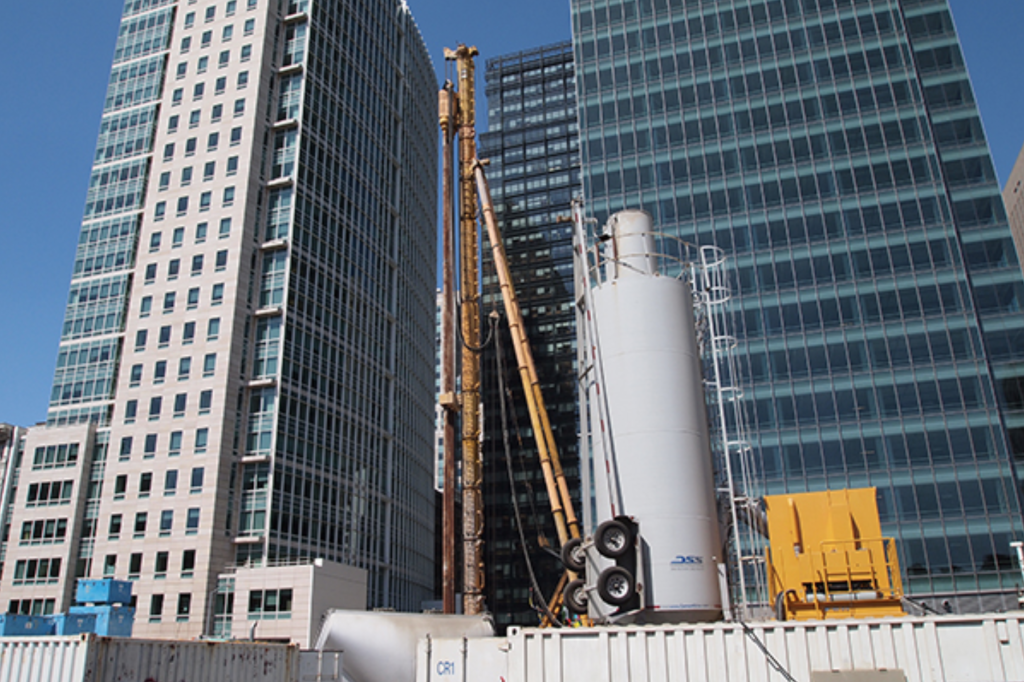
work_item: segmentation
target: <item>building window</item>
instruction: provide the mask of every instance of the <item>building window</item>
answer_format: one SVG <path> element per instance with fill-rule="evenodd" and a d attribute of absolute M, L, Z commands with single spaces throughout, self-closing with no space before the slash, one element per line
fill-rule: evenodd
<path fill-rule="evenodd" d="M 293 593 L 292 589 L 272 589 L 270 590 L 254 590 L 249 593 L 248 614 L 248 620 L 273 619 L 291 619 Z"/>
<path fill-rule="evenodd" d="M 166 292 L 165 295 L 163 307 L 163 313 L 165 314 L 172 313 L 174 309 L 176 294 L 175 292 Z"/>
<path fill-rule="evenodd" d="M 198 254 L 193 256 L 192 260 L 191 269 L 191 276 L 197 276 L 201 274 L 203 266 L 204 258 L 203 254 Z"/>
<path fill-rule="evenodd" d="M 204 481 L 204 467 L 193 467 L 191 473 L 191 478 L 190 493 L 192 494 L 201 493 Z"/>
<path fill-rule="evenodd" d="M 164 191 L 169 189 L 171 175 L 170 171 L 164 171 L 159 175 L 158 191 Z"/>
<path fill-rule="evenodd" d="M 177 622 L 187 622 L 189 619 L 189 615 L 191 607 L 191 593 L 183 593 L 178 595 L 177 614 L 176 618 Z"/>
<path fill-rule="evenodd" d="M 223 303 L 224 293 L 224 283 L 213 284 L 211 295 L 211 305 L 219 305 Z"/>
<path fill-rule="evenodd" d="M 158 440 L 158 434 L 147 434 L 144 443 L 144 459 L 150 459 L 154 457 L 156 453 Z"/>
<path fill-rule="evenodd" d="M 195 128 L 199 126 L 201 121 L 201 110 L 197 109 L 190 112 L 189 123 L 189 128 Z M 195 148 L 193 143 L 192 148 L 194 154 Z"/>
<path fill-rule="evenodd" d="M 168 455 L 171 457 L 175 457 L 180 455 L 182 444 L 182 431 L 175 431 L 170 434 Z"/>
<path fill-rule="evenodd" d="M 180 268 L 180 259 L 173 259 L 168 262 L 168 280 L 173 281 L 177 279 L 179 274 Z"/>
<path fill-rule="evenodd" d="M 223 218 L 220 222 L 218 235 L 220 239 L 227 238 L 230 234 L 231 230 L 232 222 L 231 218 Z"/>
<path fill-rule="evenodd" d="M 124 423 L 129 424 L 134 423 L 137 415 L 137 400 L 132 400 L 126 401 Z"/>
<path fill-rule="evenodd" d="M 119 458 L 121 461 L 129 459 L 131 454 L 133 439 L 131 436 L 125 436 L 121 438 L 119 454 Z"/>
<path fill-rule="evenodd" d="M 232 176 L 236 174 L 238 170 L 238 156 L 228 157 L 226 169 L 226 176 Z"/>
<path fill-rule="evenodd" d="M 164 382 L 166 375 L 166 367 L 167 363 L 165 360 L 161 360 L 154 363 L 154 372 L 153 379 L 155 384 L 161 384 Z"/>
<path fill-rule="evenodd" d="M 159 221 L 164 219 L 166 212 L 166 201 L 160 201 L 155 205 L 154 210 L 154 220 Z"/>
<path fill-rule="evenodd" d="M 223 104 L 217 104 L 212 107 L 211 114 L 211 123 L 219 122 L 222 118 L 223 114 Z"/>
<path fill-rule="evenodd" d="M 255 19 L 248 19 L 244 22 L 243 33 L 246 36 L 252 35 L 254 32 L 255 23 Z"/>
<path fill-rule="evenodd" d="M 205 390 L 200 393 L 199 415 L 201 415 L 210 413 L 212 403 L 212 390 Z"/>
<path fill-rule="evenodd" d="M 180 52 L 185 53 L 189 52 L 191 45 L 191 36 L 187 36 L 182 38 L 180 45 Z"/>
<path fill-rule="evenodd" d="M 199 58 L 197 66 L 197 74 L 205 73 L 208 69 L 209 59 L 206 55 Z"/>
<path fill-rule="evenodd" d="M 219 142 L 219 133 L 214 132 L 209 134 L 208 139 L 208 151 L 214 151 L 217 149 Z"/>
<path fill-rule="evenodd" d="M 245 109 L 245 99 L 239 99 L 235 101 L 233 109 L 234 111 L 234 116 L 237 117 L 244 115 Z"/>
<path fill-rule="evenodd" d="M 245 62 L 251 60 L 252 46 L 250 45 L 245 45 L 241 47 L 240 56 L 240 61 Z"/>
<path fill-rule="evenodd" d="M 212 199 L 212 192 L 207 191 L 202 193 L 200 197 L 200 211 L 202 212 L 209 211 L 211 205 Z"/>
<path fill-rule="evenodd" d="M 187 510 L 186 529 L 186 535 L 193 535 L 197 534 L 200 520 L 200 508 L 190 508 Z"/>
<path fill-rule="evenodd" d="M 116 572 L 117 557 L 116 554 L 109 554 L 105 556 L 103 570 L 103 576 L 114 576 Z"/>
<path fill-rule="evenodd" d="M 140 385 L 143 371 L 143 364 L 133 364 L 130 370 L 130 374 L 129 387 L 135 387 Z"/>
<path fill-rule="evenodd" d="M 205 87 L 205 83 L 199 82 L 194 85 L 193 90 L 193 100 L 196 101 L 202 99 L 204 95 Z"/>
<path fill-rule="evenodd" d="M 193 27 L 195 22 L 195 12 L 189 12 L 185 15 L 184 22 L 184 28 L 188 29 Z"/>
<path fill-rule="evenodd" d="M 168 569 L 169 561 L 169 552 L 165 551 L 160 551 L 156 553 L 155 568 L 155 578 L 160 579 L 165 578 Z"/>
<path fill-rule="evenodd" d="M 140 474 L 139 483 L 139 498 L 148 498 L 150 495 L 152 487 L 152 478 L 153 476 L 151 472 L 145 472 Z"/>
<path fill-rule="evenodd" d="M 147 339 L 147 330 L 137 330 L 135 340 L 135 350 L 140 351 L 144 350 L 146 345 Z"/>
<path fill-rule="evenodd" d="M 212 181 L 215 175 L 216 162 L 211 160 L 204 165 L 203 180 L 206 181 Z"/>
<path fill-rule="evenodd" d="M 248 83 L 249 77 L 249 71 L 243 71 L 238 74 L 237 79 L 237 88 L 240 89 L 246 88 Z"/>
<path fill-rule="evenodd" d="M 128 483 L 128 479 L 127 475 L 119 475 L 115 478 L 114 493 L 114 500 L 120 500 L 125 498 Z"/>
<path fill-rule="evenodd" d="M 175 394 L 174 405 L 174 417 L 179 418 L 184 417 L 186 411 L 187 399 L 187 394 L 185 393 Z"/>
<path fill-rule="evenodd" d="M 233 25 L 228 25 L 223 27 L 222 32 L 222 41 L 226 42 L 231 40 L 233 36 Z"/>
<path fill-rule="evenodd" d="M 155 421 L 159 419 L 162 405 L 162 397 L 158 396 L 153 396 L 150 401 L 149 412 L 149 421 Z"/>
<path fill-rule="evenodd" d="M 171 533 L 173 525 L 173 510 L 164 510 L 161 512 L 160 529 L 160 536 L 167 536 Z"/>
<path fill-rule="evenodd" d="M 172 106 L 180 105 L 183 99 L 183 88 L 175 88 L 172 93 Z"/>
<path fill-rule="evenodd" d="M 187 213 L 188 209 L 189 198 L 187 196 L 183 197 L 179 197 L 177 204 L 177 215 L 182 216 Z"/>
<path fill-rule="evenodd" d="M 203 377 L 209 377 L 215 375 L 216 365 L 216 353 L 205 354 L 204 360 L 203 371 Z"/>
<path fill-rule="evenodd" d="M 164 604 L 164 594 L 153 594 L 150 599 L 149 622 L 152 623 L 157 623 L 161 622 L 162 615 Z"/>
<path fill-rule="evenodd" d="M 120 536 L 122 525 L 122 514 L 112 514 L 109 520 L 108 527 L 108 539 L 114 540 L 119 538 Z"/>
<path fill-rule="evenodd" d="M 43 559 L 36 559 L 18 560 L 15 565 L 13 584 L 18 585 L 43 584 L 54 584 L 58 582 L 62 560 L 58 558 L 45 558 Z"/>
<path fill-rule="evenodd" d="M 215 340 L 219 337 L 220 322 L 220 318 L 212 318 L 208 321 L 207 340 L 210 341 Z"/>
<path fill-rule="evenodd" d="M 226 77 L 218 77 L 215 82 L 215 94 L 219 95 L 224 93 L 226 89 Z"/>
<path fill-rule="evenodd" d="M 188 550 L 184 550 L 182 554 L 181 577 L 184 578 L 189 578 L 193 576 L 195 565 L 196 552 L 193 548 Z"/>
<path fill-rule="evenodd" d="M 171 337 L 171 325 L 162 326 L 159 330 L 158 347 L 163 348 L 167 347 L 169 345 Z"/>
<path fill-rule="evenodd" d="M 235 195 L 235 186 L 224 187 L 223 196 L 223 206 L 226 207 L 234 205 Z"/>
<path fill-rule="evenodd" d="M 197 224 L 195 232 L 195 243 L 198 244 L 204 243 L 206 241 L 208 225 L 205 221 Z"/>
<path fill-rule="evenodd" d="M 133 538 L 140 538 L 144 536 L 147 523 L 147 512 L 137 512 L 135 518 Z"/>
<path fill-rule="evenodd" d="M 193 171 L 192 167 L 189 166 L 182 168 L 180 182 L 181 186 L 184 187 L 191 185 Z"/>
<path fill-rule="evenodd" d="M 195 441 L 195 448 L 194 450 L 195 454 L 203 454 L 207 451 L 208 443 L 208 428 L 200 428 L 196 430 Z"/>
<path fill-rule="evenodd" d="M 179 248 L 183 245 L 184 235 L 185 231 L 183 227 L 178 227 L 173 230 L 172 237 L 172 248 Z"/>
<path fill-rule="evenodd" d="M 233 146 L 241 143 L 242 136 L 242 127 L 236 127 L 231 129 L 230 134 L 230 144 Z"/>
<path fill-rule="evenodd" d="M 182 342 L 184 346 L 192 343 L 195 335 L 195 321 L 187 322 L 183 325 Z"/>
<path fill-rule="evenodd" d="M 175 469 L 170 469 L 165 472 L 164 491 L 164 496 L 174 496 L 176 492 L 178 476 L 178 471 Z"/>
<path fill-rule="evenodd" d="M 197 145 L 197 138 L 193 137 L 186 140 L 185 153 L 186 156 L 191 156 L 196 153 Z"/>
<path fill-rule="evenodd" d="M 210 46 L 212 42 L 212 31 L 204 31 L 201 36 L 201 47 L 205 48 Z"/>

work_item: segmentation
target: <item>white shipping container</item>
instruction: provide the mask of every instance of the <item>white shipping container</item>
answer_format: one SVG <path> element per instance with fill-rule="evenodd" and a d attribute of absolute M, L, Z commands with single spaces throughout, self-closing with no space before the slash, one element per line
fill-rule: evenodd
<path fill-rule="evenodd" d="M 434 639 L 420 642 L 417 682 L 457 682 L 501 679 L 512 682 L 773 682 L 787 679 L 772 665 L 758 641 L 793 679 L 802 682 L 849 679 L 872 680 L 984 682 L 1024 680 L 1024 612 L 994 614 L 801 622 L 758 622 L 745 627 L 736 623 L 548 629 L 510 628 L 508 637 L 454 640 Z"/>
<path fill-rule="evenodd" d="M 341 680 L 340 653 L 302 652 L 295 646 L 246 642 L 150 640 L 79 635 L 64 637 L 0 637 L 0 682 L 142 682 L 146 680 L 184 682 L 328 682 Z"/>

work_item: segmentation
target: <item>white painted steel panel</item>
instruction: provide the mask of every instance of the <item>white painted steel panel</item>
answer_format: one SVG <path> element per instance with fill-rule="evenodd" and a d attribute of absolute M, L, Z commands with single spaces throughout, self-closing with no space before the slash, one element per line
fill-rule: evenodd
<path fill-rule="evenodd" d="M 228 642 L 149 640 L 99 637 L 93 634 L 68 637 L 0 638 L 0 679 L 4 682 L 141 682 L 146 680 L 180 682 L 299 682 L 300 650 L 294 646 L 245 642 Z M 339 678 L 321 675 L 310 679 L 330 680 Z"/>
<path fill-rule="evenodd" d="M 0 637 L 0 679 L 4 682 L 46 682 L 59 681 L 78 682 L 84 679 L 88 664 L 88 636 L 22 638 L 8 637 Z"/>
<path fill-rule="evenodd" d="M 473 647 L 468 650 L 465 668 L 456 679 L 481 680 L 504 678 L 505 682 L 770 682 L 784 679 L 740 624 L 717 623 L 696 625 L 652 626 L 617 626 L 581 629 L 511 629 L 507 638 L 477 640 L 476 647 L 486 647 L 488 655 L 476 659 Z M 1007 682 L 1024 680 L 1024 612 L 1008 614 L 803 622 L 769 622 L 749 624 L 749 630 L 796 681 L 807 682 L 816 673 L 839 671 L 898 671 L 909 682 Z M 417 680 L 444 681 L 442 676 L 421 674 Z M 420 655 L 420 666 L 430 666 L 429 656 Z M 433 647 L 443 651 L 446 643 L 434 640 Z M 494 657 L 499 651 L 506 655 L 504 663 Z"/>

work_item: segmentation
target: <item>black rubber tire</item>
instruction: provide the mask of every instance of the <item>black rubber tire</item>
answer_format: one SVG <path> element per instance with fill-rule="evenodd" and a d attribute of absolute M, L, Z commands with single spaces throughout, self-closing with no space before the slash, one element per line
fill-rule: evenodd
<path fill-rule="evenodd" d="M 563 600 L 566 607 L 572 614 L 585 614 L 588 610 L 588 596 L 585 590 L 585 584 L 583 580 L 575 579 L 567 584 L 563 592 Z"/>
<path fill-rule="evenodd" d="M 569 570 L 578 573 L 585 571 L 585 555 L 582 549 L 582 538 L 571 538 L 562 546 L 561 553 L 561 559 L 565 567 Z"/>
<path fill-rule="evenodd" d="M 600 575 L 597 584 L 598 594 L 603 601 L 614 606 L 623 606 L 633 599 L 636 594 L 636 588 L 633 576 L 627 569 L 617 566 L 606 568 Z"/>
<path fill-rule="evenodd" d="M 594 536 L 594 542 L 599 552 L 606 557 L 613 558 L 621 557 L 631 550 L 633 545 L 633 538 L 630 529 L 622 522 L 612 519 L 600 524 Z"/>

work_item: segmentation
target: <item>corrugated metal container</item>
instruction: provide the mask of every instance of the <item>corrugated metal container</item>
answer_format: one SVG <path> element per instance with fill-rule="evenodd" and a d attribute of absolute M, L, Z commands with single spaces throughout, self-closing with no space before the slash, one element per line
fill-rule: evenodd
<path fill-rule="evenodd" d="M 58 614 L 46 617 L 53 625 L 53 634 L 60 636 L 75 635 L 85 633 L 92 633 L 96 632 L 96 618 L 95 614 Z"/>
<path fill-rule="evenodd" d="M 69 615 L 75 616 L 84 615 L 92 615 L 95 619 L 95 625 L 91 631 L 100 636 L 123 637 L 130 637 L 133 629 L 135 609 L 130 607 L 103 604 L 94 606 L 73 606 L 69 608 Z"/>
<path fill-rule="evenodd" d="M 76 601 L 80 604 L 92 603 L 97 604 L 111 604 L 115 603 L 126 604 L 130 602 L 132 593 L 132 582 L 106 578 L 104 579 L 79 579 L 76 588 Z"/>
<path fill-rule="evenodd" d="M 147 640 L 80 635 L 75 637 L 0 638 L 0 679 L 4 682 L 141 682 L 145 680 L 164 682 L 340 682 L 340 653 L 302 652 L 295 646 L 246 642 L 226 642 Z"/>
<path fill-rule="evenodd" d="M 5 613 L 0 615 L 0 636 L 39 636 L 48 635 L 53 632 L 53 625 L 46 617 L 39 615 L 28 615 Z"/>
<path fill-rule="evenodd" d="M 951 680 L 965 682 L 1024 681 L 1024 612 L 970 616 L 916 617 L 835 621 L 753 623 L 746 627 L 731 623 L 696 625 L 610 627 L 579 629 L 510 629 L 508 637 L 461 640 L 432 639 L 420 643 L 417 671 L 418 682 L 452 682 L 503 678 L 506 682 L 766 682 L 784 679 L 771 660 L 801 682 L 840 677 L 903 679 L 912 682 Z"/>

